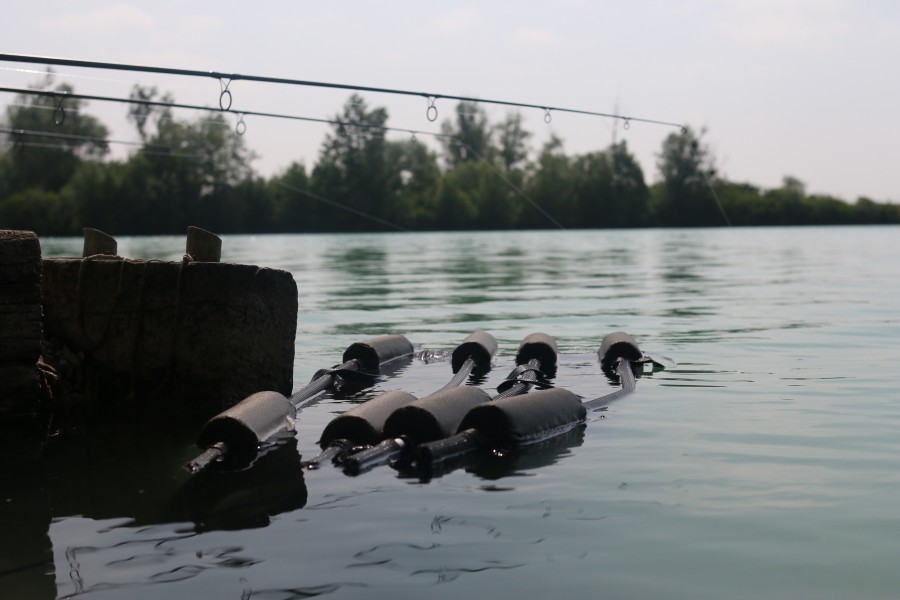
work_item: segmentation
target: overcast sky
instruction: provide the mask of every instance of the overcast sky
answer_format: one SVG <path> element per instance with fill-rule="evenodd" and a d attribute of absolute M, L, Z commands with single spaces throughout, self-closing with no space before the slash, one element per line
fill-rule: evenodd
<path fill-rule="evenodd" d="M 787 174 L 801 179 L 809 192 L 833 194 L 851 201 L 861 196 L 900 202 L 900 3 L 887 0 L 637 0 L 597 2 L 574 0 L 495 2 L 229 1 L 173 2 L 58 1 L 13 3 L 0 23 L 0 52 L 96 60 L 312 80 L 497 99 L 623 114 L 702 127 L 724 177 L 776 188 Z M 657 178 L 656 156 L 670 127 L 633 123 L 627 131 L 612 120 L 556 113 L 548 126 L 539 110 L 524 110 L 536 150 L 551 132 L 562 138 L 569 154 L 606 148 L 615 135 L 627 141 L 651 182 Z M 267 177 L 297 160 L 313 166 L 328 126 L 247 117 L 246 142 L 260 155 L 254 167 Z M 154 85 L 173 94 L 177 102 L 216 106 L 220 87 L 216 80 L 58 67 L 59 76 L 82 93 L 126 97 L 133 84 Z M 349 93 L 313 88 L 239 82 L 231 84 L 235 108 L 329 119 L 337 114 Z M 387 106 L 392 126 L 437 132 L 454 107 L 452 101 L 438 101 L 439 123 L 429 123 L 423 98 L 366 94 L 370 106 Z M 111 127 L 114 139 L 136 140 L 122 105 L 93 103 L 87 109 Z M 20 88 L 36 81 L 35 66 L 0 61 L 1 85 Z M 488 108 L 491 120 L 500 121 L 508 109 Z M 0 109 L 15 97 L 0 93 Z M 197 118 L 197 113 L 179 113 L 178 117 Z"/>

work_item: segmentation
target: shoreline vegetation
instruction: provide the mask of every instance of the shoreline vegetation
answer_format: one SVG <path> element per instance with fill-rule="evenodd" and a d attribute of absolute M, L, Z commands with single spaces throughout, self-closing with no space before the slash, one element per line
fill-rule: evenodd
<path fill-rule="evenodd" d="M 687 129 L 666 136 L 656 160 L 657 181 L 650 183 L 624 141 L 585 154 L 567 155 L 561 139 L 553 137 L 539 149 L 531 148 L 521 115 L 514 111 L 495 124 L 477 104 L 460 102 L 451 118 L 442 122 L 439 153 L 414 138 L 398 141 L 386 139 L 387 111 L 354 94 L 349 98 L 323 141 L 317 162 L 311 168 L 298 161 L 268 179 L 255 174 L 250 166 L 255 156 L 221 113 L 194 119 L 177 119 L 168 106 L 129 104 L 128 117 L 141 141 L 126 160 L 107 160 L 110 143 L 107 126 L 84 112 L 84 101 L 67 100 L 64 122 L 54 101 L 49 96 L 17 96 L 0 119 L 0 228 L 33 230 L 40 235 L 79 235 L 86 225 L 118 235 L 182 234 L 189 224 L 220 233 L 275 233 L 530 229 L 885 224 L 900 224 L 900 205 L 861 197 L 850 203 L 830 195 L 808 194 L 802 181 L 786 175 L 780 188 L 769 189 L 721 178 L 703 132 Z M 171 103 L 172 97 L 135 85 L 131 98 Z M 54 76 L 49 72 L 36 89 L 52 89 Z M 64 82 L 54 89 L 73 91 Z"/>

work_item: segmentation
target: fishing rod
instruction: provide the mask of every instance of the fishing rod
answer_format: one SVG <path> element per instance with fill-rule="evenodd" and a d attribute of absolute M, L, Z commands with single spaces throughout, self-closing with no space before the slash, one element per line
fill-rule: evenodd
<path fill-rule="evenodd" d="M 220 82 L 221 90 L 219 98 L 219 107 L 223 110 L 229 110 L 234 99 L 229 87 L 233 81 L 243 81 L 313 87 L 420 97 L 427 101 L 426 118 L 433 123 L 438 118 L 437 99 L 443 99 L 482 104 L 499 105 L 520 108 L 538 109 L 544 111 L 544 121 L 550 123 L 552 112 L 567 113 L 615 119 L 620 120 L 627 124 L 635 122 L 674 127 L 684 129 L 684 125 L 667 121 L 541 104 L 470 97 L 432 92 L 367 86 L 265 76 L 140 65 L 41 56 L 0 53 L 0 61 L 137 72 L 208 78 L 216 79 Z"/>
<path fill-rule="evenodd" d="M 372 385 L 385 364 L 413 353 L 413 346 L 404 336 L 395 334 L 376 337 L 352 344 L 343 353 L 342 364 L 317 371 L 310 382 L 288 398 L 276 391 L 266 391 L 255 393 L 209 420 L 204 426 L 196 443 L 204 451 L 184 466 L 189 472 L 196 473 L 217 462 L 227 462 L 236 465 L 250 464 L 259 455 L 262 444 L 281 432 L 292 431 L 295 415 L 323 392 L 346 382 L 351 382 L 364 386 Z"/>
<path fill-rule="evenodd" d="M 472 387 L 445 389 L 397 408 L 385 420 L 383 430 L 384 440 L 376 445 L 351 455 L 342 462 L 344 472 L 349 475 L 357 475 L 384 463 L 408 460 L 411 455 L 411 451 L 420 444 L 449 437 L 456 431 L 460 422 L 468 411 L 478 405 L 525 393 L 539 383 L 545 383 L 555 371 L 558 353 L 555 339 L 544 333 L 535 333 L 526 337 L 520 345 L 516 358 L 517 367 L 498 388 L 499 393 L 492 398 L 480 388 Z"/>
<path fill-rule="evenodd" d="M 350 127 L 355 127 L 408 134 L 413 136 L 420 135 L 429 136 L 439 139 L 452 139 L 461 143 L 480 160 L 486 160 L 458 136 L 445 133 L 351 121 L 248 110 L 219 109 L 208 106 L 134 98 L 122 98 L 109 96 L 86 94 L 68 91 L 31 89 L 0 86 L 0 93 L 8 93 L 20 95 L 48 97 L 57 101 L 56 107 L 37 107 L 55 110 L 55 125 L 64 125 L 66 115 L 65 100 L 70 99 L 136 105 L 161 108 L 173 108 L 208 112 L 217 114 L 226 113 L 234 115 L 238 118 L 234 131 L 241 136 L 246 133 L 246 124 L 242 118 L 246 116 L 254 116 Z"/>
<path fill-rule="evenodd" d="M 229 109 L 221 110 L 206 106 L 132 98 L 119 98 L 85 94 L 63 91 L 0 87 L 0 92 L 17 94 L 58 98 L 53 121 L 58 125 L 62 125 L 66 118 L 66 110 L 63 103 L 68 98 L 74 99 L 140 105 L 144 106 L 196 110 L 215 113 L 226 112 L 236 115 L 238 120 L 235 126 L 235 132 L 242 137 L 246 132 L 246 124 L 243 119 L 246 116 L 255 116 L 334 125 L 408 134 L 414 137 L 418 135 L 430 136 L 436 139 L 452 139 L 460 143 L 480 161 L 491 169 L 518 195 L 526 200 L 558 229 L 565 228 L 523 190 L 515 184 L 499 169 L 458 136 L 441 133 L 366 123 L 255 111 L 236 111 Z M 301 190 L 282 182 L 275 182 L 280 186 L 314 199 L 355 213 L 355 211 L 308 191 Z M 396 225 L 365 214 L 359 213 L 363 217 L 402 231 L 407 230 Z"/>
<path fill-rule="evenodd" d="M 200 105 L 132 98 L 121 98 L 109 96 L 86 94 L 67 91 L 49 90 L 39 90 L 26 88 L 0 87 L 0 92 L 31 96 L 45 96 L 57 101 L 54 118 L 57 125 L 61 125 L 65 122 L 66 114 L 64 103 L 66 99 L 93 101 L 163 108 L 172 108 L 201 111 L 218 114 L 225 113 L 236 115 L 239 120 L 235 128 L 237 135 L 243 135 L 246 131 L 246 123 L 241 119 L 245 116 L 253 116 L 301 121 L 306 122 L 337 125 L 406 133 L 413 135 L 427 135 L 439 138 L 451 138 L 456 137 L 448 134 L 365 123 L 284 114 L 258 111 L 223 109 Z"/>
<path fill-rule="evenodd" d="M 73 146 L 63 143 L 54 143 L 27 142 L 19 140 L 14 141 L 14 148 L 20 147 L 37 148 L 57 150 L 65 152 L 70 152 Z M 186 159 L 187 160 L 198 161 L 201 159 L 196 155 L 178 153 L 174 153 L 166 151 L 159 151 L 140 149 L 138 151 L 147 156 L 161 156 Z M 115 143 L 113 140 L 108 143 Z"/>
<path fill-rule="evenodd" d="M 343 413 L 332 420 L 324 429 L 319 442 L 322 451 L 313 459 L 304 463 L 307 469 L 317 469 L 319 465 L 327 461 L 339 463 L 345 454 L 361 447 L 368 447 L 376 444 L 382 439 L 385 421 L 396 409 L 418 400 L 415 396 L 400 390 L 392 390 L 378 396 Z M 482 377 L 491 369 L 492 358 L 497 350 L 497 341 L 489 332 L 474 332 L 468 336 L 453 351 L 451 357 L 451 366 L 454 376 L 438 392 L 458 387 L 469 378 L 477 379 Z"/>
<path fill-rule="evenodd" d="M 643 364 L 665 367 L 642 352 L 632 336 L 624 332 L 614 332 L 604 337 L 597 352 L 601 367 L 606 375 L 622 386 L 618 390 L 587 401 L 570 391 L 560 388 L 538 391 L 527 395 L 510 397 L 472 408 L 462 419 L 455 435 L 418 445 L 413 452 L 416 469 L 420 474 L 431 476 L 437 471 L 446 471 L 443 467 L 446 463 L 460 463 L 470 459 L 476 454 L 491 450 L 501 455 L 543 442 L 567 433 L 584 424 L 588 411 L 601 409 L 610 403 L 631 393 L 636 389 L 635 369 L 641 369 Z"/>
<path fill-rule="evenodd" d="M 108 139 L 103 137 L 77 134 L 72 134 L 16 128 L 0 127 L 0 134 L 5 134 L 14 140 L 13 144 L 21 144 L 21 137 L 35 137 L 77 142 L 91 142 L 100 145 L 116 144 L 139 147 L 143 153 L 169 156 L 182 158 L 199 159 L 199 155 L 175 152 L 171 146 L 148 144 L 137 141 Z M 62 144 L 49 145 L 47 146 L 73 149 L 73 145 Z"/>

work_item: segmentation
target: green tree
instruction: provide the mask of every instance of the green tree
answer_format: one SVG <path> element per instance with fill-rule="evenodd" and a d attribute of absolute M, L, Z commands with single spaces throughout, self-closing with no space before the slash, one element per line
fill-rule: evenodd
<path fill-rule="evenodd" d="M 533 176 L 528 181 L 526 192 L 531 199 L 546 212 L 567 226 L 572 226 L 575 219 L 568 219 L 568 215 L 574 215 L 576 207 L 575 184 L 575 177 L 571 158 L 564 153 L 562 140 L 553 134 L 550 139 L 544 144 L 537 158 L 537 162 Z M 545 228 L 552 225 L 542 213 L 531 205 L 523 209 L 520 218 L 521 226 L 531 228 Z"/>
<path fill-rule="evenodd" d="M 648 218 L 649 190 L 644 180 L 642 170 L 624 141 L 611 145 L 606 151 L 585 154 L 576 158 L 573 165 L 577 210 L 573 211 L 579 225 L 583 227 L 633 227 L 646 224 Z"/>
<path fill-rule="evenodd" d="M 168 233 L 181 232 L 191 224 L 235 232 L 241 225 L 226 225 L 230 223 L 250 225 L 243 218 L 242 210 L 235 204 L 234 189 L 252 179 L 251 162 L 256 155 L 247 148 L 243 137 L 236 134 L 220 113 L 210 117 L 189 121 L 168 118 L 159 120 L 156 133 L 148 137 L 144 148 L 130 157 L 124 183 L 129 190 L 127 197 L 132 204 L 135 214 L 153 213 L 134 225 L 142 229 L 153 223 L 154 233 Z"/>
<path fill-rule="evenodd" d="M 191 121 L 168 118 L 159 120 L 157 133 L 149 137 L 144 152 L 150 162 L 163 172 L 182 173 L 205 191 L 218 186 L 236 185 L 252 175 L 252 162 L 256 157 L 255 153 L 246 146 L 244 137 L 237 134 L 227 122 L 221 112 Z"/>
<path fill-rule="evenodd" d="M 441 174 L 436 155 L 424 144 L 415 139 L 410 139 L 404 141 L 390 142 L 386 143 L 386 163 L 390 169 L 391 179 L 384 215 L 387 220 L 410 229 L 428 229 L 434 227 L 437 217 L 437 189 Z"/>
<path fill-rule="evenodd" d="M 613 171 L 613 196 L 610 209 L 618 216 L 612 221 L 620 223 L 622 226 L 633 227 L 649 224 L 649 212 L 650 192 L 644 177 L 643 171 L 635 156 L 629 152 L 626 141 L 612 145 L 608 150 Z"/>
<path fill-rule="evenodd" d="M 73 205 L 74 229 L 89 225 L 121 235 L 140 235 L 184 232 L 188 225 L 196 225 L 223 232 L 250 231 L 265 231 L 271 228 L 271 215 L 263 186 L 253 180 L 250 165 L 253 155 L 244 145 L 244 140 L 233 132 L 221 114 L 195 121 L 182 121 L 169 118 L 160 120 L 155 133 L 148 135 L 144 146 L 123 162 L 86 161 L 76 170 L 64 190 Z"/>
<path fill-rule="evenodd" d="M 774 205 L 765 199 L 760 188 L 749 183 L 733 182 L 722 179 L 718 179 L 716 183 L 716 189 L 725 211 L 733 225 L 763 224 L 774 224 L 775 217 L 770 209 Z"/>
<path fill-rule="evenodd" d="M 472 177 L 467 177 L 470 170 L 463 165 L 443 174 L 436 194 L 437 216 L 437 228 L 444 230 L 462 230 L 475 228 L 479 218 L 479 205 L 477 196 L 474 192 L 475 188 L 471 181 Z"/>
<path fill-rule="evenodd" d="M 150 233 L 159 233 L 158 223 L 162 216 L 161 212 L 145 207 L 144 196 L 153 192 L 148 185 L 135 185 L 131 176 L 134 170 L 133 161 L 127 163 L 106 163 L 90 162 L 81 165 L 66 185 L 64 195 L 73 210 L 72 228 L 74 233 L 85 227 L 92 227 L 120 235 Z"/>
<path fill-rule="evenodd" d="M 795 225 L 804 224 L 807 218 L 808 207 L 804 202 L 806 195 L 805 184 L 793 176 L 785 176 L 781 187 L 766 191 L 763 196 L 763 200 L 769 213 L 764 221 L 765 224 L 780 225 Z"/>
<path fill-rule="evenodd" d="M 508 113 L 504 120 L 495 129 L 498 141 L 498 152 L 503 168 L 508 172 L 515 170 L 521 170 L 525 168 L 528 156 L 528 141 L 532 134 L 524 128 L 522 115 L 518 112 Z"/>
<path fill-rule="evenodd" d="M 661 178 L 655 199 L 654 211 L 659 224 L 666 226 L 703 226 L 724 224 L 722 216 L 716 205 L 716 200 L 710 188 L 714 183 L 716 172 L 713 157 L 709 148 L 702 140 L 705 130 L 697 134 L 690 128 L 686 128 L 680 132 L 671 134 L 664 140 L 657 164 Z"/>
<path fill-rule="evenodd" d="M 273 210 L 273 219 L 276 231 L 285 232 L 311 232 L 320 231 L 327 228 L 321 220 L 322 212 L 322 204 L 310 195 L 310 179 L 303 163 L 293 162 L 287 169 L 270 180 L 268 186 L 268 194 L 271 199 Z"/>
<path fill-rule="evenodd" d="M 269 187 L 263 178 L 249 176 L 231 185 L 217 186 L 208 193 L 201 196 L 199 206 L 194 215 L 189 218 L 190 223 L 215 231 L 225 233 L 269 233 L 280 229 L 274 219 L 274 203 L 269 193 Z"/>
<path fill-rule="evenodd" d="M 878 203 L 867 197 L 859 197 L 853 206 L 854 222 L 860 224 L 895 224 L 900 222 L 900 207 L 889 203 Z"/>
<path fill-rule="evenodd" d="M 75 233 L 70 229 L 71 217 L 70 213 L 71 205 L 59 192 L 35 187 L 20 191 L 0 199 L 0 229 L 17 229 L 34 231 L 40 235 L 71 235 Z"/>
<path fill-rule="evenodd" d="M 331 133 L 327 135 L 321 149 L 319 160 L 312 173 L 313 191 L 329 201 L 339 204 L 344 211 L 323 203 L 319 210 L 330 224 L 329 229 L 358 231 L 384 227 L 361 215 L 382 218 L 386 199 L 391 192 L 389 188 L 392 179 L 385 160 L 385 125 L 389 114 L 383 107 L 370 110 L 362 97 L 354 93 L 344 105 L 342 113 L 335 117 L 339 124 L 333 125 Z"/>
<path fill-rule="evenodd" d="M 517 224 L 523 207 L 523 201 L 498 174 L 493 166 L 485 162 L 466 161 L 444 174 L 443 187 L 438 197 L 438 212 L 440 225 L 453 229 L 509 229 Z"/>
<path fill-rule="evenodd" d="M 129 105 L 127 118 L 134 124 L 142 141 L 146 142 L 150 134 L 149 128 L 152 121 L 156 121 L 157 127 L 160 120 L 171 118 L 171 110 L 167 107 L 162 107 L 148 103 L 150 102 L 173 103 L 173 97 L 168 93 L 159 98 L 159 92 L 155 86 L 148 87 L 135 84 L 129 96 L 135 103 Z"/>
<path fill-rule="evenodd" d="M 14 104 L 7 107 L 2 123 L 6 135 L 1 137 L 0 147 L 8 164 L 5 170 L 5 195 L 33 187 L 56 192 L 62 188 L 83 161 L 99 159 L 108 154 L 107 129 L 97 118 L 85 113 L 85 102 L 71 98 L 61 99 L 59 95 L 17 95 Z M 52 89 L 58 94 L 72 93 L 73 87 L 64 83 L 54 86 L 54 75 L 49 71 L 41 82 L 32 87 L 36 89 Z"/>
<path fill-rule="evenodd" d="M 458 103 L 455 109 L 455 122 L 447 120 L 441 124 L 442 136 L 441 141 L 444 151 L 444 161 L 449 170 L 469 161 L 484 160 L 488 161 L 493 159 L 494 149 L 492 143 L 492 130 L 485 112 L 478 104 L 464 101 Z"/>

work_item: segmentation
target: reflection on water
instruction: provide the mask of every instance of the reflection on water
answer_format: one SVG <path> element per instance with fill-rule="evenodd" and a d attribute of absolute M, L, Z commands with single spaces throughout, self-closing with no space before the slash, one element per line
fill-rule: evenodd
<path fill-rule="evenodd" d="M 557 464 L 561 460 L 571 454 L 571 449 L 580 446 L 584 440 L 584 428 L 578 427 L 570 431 L 541 442 L 500 453 L 484 452 L 442 462 L 424 469 L 416 465 L 397 468 L 401 477 L 415 478 L 424 483 L 430 482 L 437 478 L 443 477 L 460 468 L 485 480 L 497 480 L 509 477 L 518 477 L 527 476 L 528 471 Z"/>
<path fill-rule="evenodd" d="M 174 500 L 179 518 L 168 515 L 167 521 L 189 521 L 195 523 L 195 531 L 226 530 L 237 530 L 268 526 L 274 516 L 304 507 L 308 496 L 302 467 L 295 440 L 291 438 L 278 444 L 260 457 L 252 467 L 238 471 L 207 471 L 191 478 L 176 492 Z"/>
<path fill-rule="evenodd" d="M 589 398 L 609 389 L 594 355 L 602 335 L 615 330 L 629 330 L 647 350 L 673 357 L 678 366 L 640 378 L 636 393 L 616 403 L 558 446 L 453 468 L 426 481 L 383 467 L 353 479 L 332 468 L 303 473 L 299 457 L 316 454 L 318 435 L 333 416 L 375 393 L 398 388 L 422 395 L 442 385 L 450 375 L 448 364 L 415 362 L 370 389 L 348 398 L 328 396 L 302 412 L 295 436 L 248 470 L 189 481 L 180 466 L 193 456 L 195 428 L 169 423 L 90 432 L 92 437 L 52 449 L 39 469 L 6 475 L 0 483 L 0 586 L 9 597 L 84 595 L 99 598 L 219 597 L 288 598 L 330 593 L 337 597 L 528 597 L 585 598 L 600 589 L 609 597 L 665 598 L 887 598 L 899 588 L 896 504 L 900 499 L 900 407 L 890 364 L 900 332 L 900 264 L 892 259 L 900 241 L 897 228 L 675 230 L 225 237 L 223 259 L 291 270 L 298 284 L 300 299 L 294 382 L 296 388 L 321 367 L 335 363 L 346 345 L 372 335 L 399 331 L 425 349 L 449 349 L 474 329 L 495 334 L 501 349 L 483 385 L 492 390 L 508 372 L 519 340 L 535 330 L 555 335 L 562 353 L 556 383 Z M 183 238 L 120 239 L 121 254 L 141 258 L 181 258 Z M 81 240 L 44 240 L 44 254 L 80 255 Z"/>

